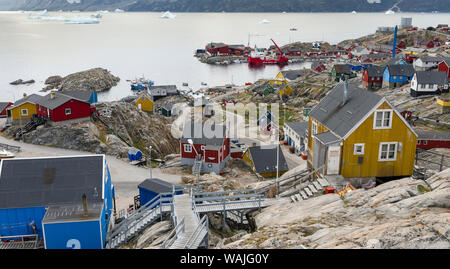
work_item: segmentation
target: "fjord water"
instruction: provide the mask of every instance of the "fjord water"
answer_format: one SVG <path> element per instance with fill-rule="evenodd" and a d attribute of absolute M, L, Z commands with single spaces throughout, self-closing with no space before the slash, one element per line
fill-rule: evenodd
<path fill-rule="evenodd" d="M 119 85 L 106 92 L 99 95 L 100 101 L 113 101 L 132 94 L 126 79 L 132 79 L 143 75 L 159 84 L 175 84 L 180 87 L 183 82 L 187 82 L 191 88 L 198 89 L 203 81 L 209 85 L 242 84 L 249 81 L 253 83 L 256 79 L 273 77 L 280 69 L 277 65 L 250 69 L 247 64 L 235 64 L 224 66 L 203 64 L 193 57 L 194 50 L 205 46 L 208 42 L 222 42 L 230 44 L 247 44 L 250 38 L 250 46 L 269 47 L 272 37 L 280 46 L 292 41 L 303 41 L 307 42 L 324 40 L 333 44 L 348 39 L 374 33 L 378 26 L 393 26 L 400 23 L 400 17 L 412 17 L 414 26 L 425 27 L 450 22 L 450 13 L 404 13 L 392 15 L 381 13 L 177 13 L 176 19 L 161 19 L 162 13 L 105 13 L 99 24 L 66 24 L 56 21 L 44 21 L 28 19 L 28 13 L 12 12 L 0 12 L 0 101 L 13 101 L 21 98 L 23 93 L 36 93 L 42 89 L 44 80 L 51 75 L 64 75 L 96 67 L 103 67 L 122 79 Z M 13 86 L 8 83 L 20 78 L 25 80 L 34 79 L 37 83 L 27 86 Z M 71 13 L 49 12 L 49 16 L 87 16 L 94 13 Z M 301 64 L 290 64 L 282 69 L 300 68 Z M 259 23 L 265 19 L 271 22 L 267 24 Z M 289 31 L 296 27 L 298 31 Z"/>

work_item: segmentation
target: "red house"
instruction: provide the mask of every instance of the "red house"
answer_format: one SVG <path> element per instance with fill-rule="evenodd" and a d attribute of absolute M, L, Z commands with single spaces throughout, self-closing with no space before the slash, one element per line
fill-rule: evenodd
<path fill-rule="evenodd" d="M 182 137 L 180 141 L 181 164 L 184 165 L 193 166 L 196 160 L 201 160 L 201 172 L 207 173 L 214 172 L 219 175 L 225 166 L 226 161 L 230 158 L 230 140 L 227 136 L 226 127 L 225 125 L 198 123 L 187 122 L 184 126 Z"/>
<path fill-rule="evenodd" d="M 415 130 L 417 131 L 418 137 L 417 148 L 428 150 L 428 149 L 437 148 L 450 148 L 450 132 L 426 131 Z"/>
<path fill-rule="evenodd" d="M 326 70 L 326 66 L 321 62 L 313 62 L 311 65 L 311 69 L 317 72 L 321 72 Z"/>
<path fill-rule="evenodd" d="M 12 105 L 14 104 L 11 102 L 0 102 L 0 118 L 7 117 L 7 108 Z"/>
<path fill-rule="evenodd" d="M 89 102 L 70 96 L 57 92 L 51 92 L 51 93 L 43 97 L 36 102 L 37 110 L 37 115 L 46 118 L 52 122 L 59 122 L 71 120 L 79 120 L 86 119 L 90 118 L 91 114 L 94 110 L 91 106 Z"/>
<path fill-rule="evenodd" d="M 213 55 L 224 54 L 231 54 L 231 52 L 229 46 L 223 43 L 212 43 L 214 42 L 207 44 L 205 48 L 209 53 Z"/>
<path fill-rule="evenodd" d="M 381 66 L 377 66 L 373 65 L 366 68 L 362 76 L 362 79 L 364 87 L 368 90 L 373 90 L 378 89 L 382 87 L 383 78 L 384 70 L 385 68 Z"/>
<path fill-rule="evenodd" d="M 440 63 L 439 63 L 438 67 L 438 71 L 445 72 L 447 73 L 447 76 L 450 80 L 450 59 L 446 59 L 444 60 Z"/>

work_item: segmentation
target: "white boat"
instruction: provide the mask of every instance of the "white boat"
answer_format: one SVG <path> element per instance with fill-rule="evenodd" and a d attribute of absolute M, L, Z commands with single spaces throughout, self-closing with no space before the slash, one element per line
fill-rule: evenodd
<path fill-rule="evenodd" d="M 4 150 L 0 151 L 0 159 L 13 158 L 16 156 L 12 153 L 3 149 Z"/>

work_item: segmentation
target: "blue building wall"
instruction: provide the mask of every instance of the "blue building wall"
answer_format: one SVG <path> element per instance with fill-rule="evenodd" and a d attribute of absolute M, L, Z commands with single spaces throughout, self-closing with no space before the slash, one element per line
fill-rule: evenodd
<path fill-rule="evenodd" d="M 142 188 L 138 186 L 140 198 L 140 202 L 141 206 L 144 205 L 150 201 L 154 198 L 159 195 L 159 193 L 148 190 L 149 189 Z M 183 194 L 183 191 L 181 190 L 175 192 L 176 195 L 180 195 Z M 169 195 L 167 196 L 172 196 L 170 195 Z"/>
<path fill-rule="evenodd" d="M 104 182 L 105 194 L 103 208 L 100 220 L 101 226 L 101 233 L 103 245 L 102 247 L 103 247 L 106 241 L 106 237 L 111 219 L 113 211 L 114 187 L 111 181 L 111 177 L 108 165 L 106 163 L 106 159 L 105 162 L 106 171 L 105 176 L 105 184 Z"/>
<path fill-rule="evenodd" d="M 42 226 L 42 220 L 46 212 L 45 207 L 32 207 L 28 208 L 22 208 L 4 209 L 0 209 L 0 236 L 26 235 L 35 234 L 30 224 L 34 221 L 39 237 L 41 238 L 43 237 Z"/>
<path fill-rule="evenodd" d="M 45 240 L 45 245 L 47 249 L 99 249 L 103 248 L 100 230 L 100 223 L 97 219 L 92 221 L 65 222 L 55 223 L 48 223 L 44 224 Z"/>
<path fill-rule="evenodd" d="M 383 74 L 383 80 L 389 82 L 402 82 L 406 83 L 408 81 L 408 77 L 406 76 L 392 76 L 389 74 L 389 70 L 387 66 Z"/>
<path fill-rule="evenodd" d="M 92 92 L 92 93 L 90 97 L 89 102 L 89 103 L 93 104 L 91 103 L 97 103 L 98 101 L 98 97 L 97 92 L 93 91 Z"/>

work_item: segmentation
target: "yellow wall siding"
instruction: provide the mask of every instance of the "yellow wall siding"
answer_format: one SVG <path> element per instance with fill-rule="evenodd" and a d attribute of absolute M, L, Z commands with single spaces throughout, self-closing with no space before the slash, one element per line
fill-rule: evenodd
<path fill-rule="evenodd" d="M 329 131 L 328 130 L 326 127 L 310 116 L 309 117 L 308 142 L 308 149 L 309 149 L 311 154 L 309 155 L 312 155 L 314 142 L 312 136 L 312 122 L 315 122 L 317 125 L 317 134 L 325 132 Z"/>
<path fill-rule="evenodd" d="M 139 109 L 139 104 L 141 104 L 141 110 L 146 111 L 153 111 L 153 101 L 151 101 L 148 97 L 142 96 L 136 101 L 136 108 L 137 106 Z"/>
<path fill-rule="evenodd" d="M 365 120 L 344 142 L 341 164 L 341 175 L 346 178 L 359 177 L 366 177 L 401 176 L 411 175 L 413 171 L 417 139 L 415 135 L 395 112 L 393 112 L 392 129 L 373 129 L 374 113 Z M 378 162 L 380 142 L 402 142 L 402 152 L 397 151 L 397 156 L 396 161 L 386 161 Z M 354 155 L 353 145 L 362 143 L 364 144 L 364 155 Z M 377 109 L 392 109 L 386 102 Z M 363 164 L 358 164 L 358 156 L 363 156 Z"/>
<path fill-rule="evenodd" d="M 37 111 L 36 104 L 34 104 L 27 102 L 11 109 L 11 116 L 12 120 L 29 119 L 31 119 L 33 114 L 37 114 Z M 22 109 L 27 109 L 28 111 L 28 115 L 22 115 Z"/>
<path fill-rule="evenodd" d="M 254 168 L 254 164 L 250 155 L 250 151 L 247 149 L 243 155 L 243 158 L 242 158 L 244 162 L 248 163 L 251 167 L 253 170 Z"/>

